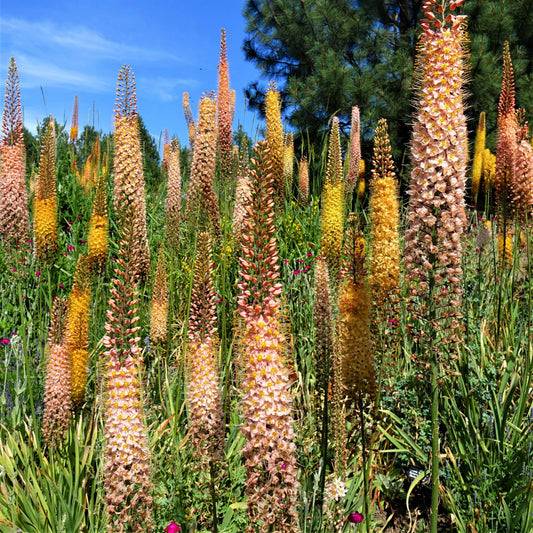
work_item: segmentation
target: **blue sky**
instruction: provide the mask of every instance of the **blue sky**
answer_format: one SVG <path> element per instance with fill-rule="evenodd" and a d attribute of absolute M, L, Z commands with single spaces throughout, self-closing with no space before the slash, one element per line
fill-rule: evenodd
<path fill-rule="evenodd" d="M 242 12 L 244 0 L 165 1 L 148 2 L 140 0 L 42 1 L 29 0 L 24 2 L 5 0 L 2 4 L 0 16 L 0 79 L 4 87 L 10 56 L 14 57 L 18 68 L 25 125 L 34 133 L 36 123 L 51 114 L 69 129 L 74 98 L 78 94 L 80 130 L 87 123 L 105 132 L 111 130 L 118 72 L 123 64 L 130 64 L 136 76 L 138 109 L 150 132 L 158 141 L 165 127 L 171 136 L 177 135 L 183 143 L 187 142 L 187 130 L 182 107 L 183 91 L 189 92 L 192 110 L 196 120 L 199 101 L 202 93 L 216 90 L 221 28 L 226 28 L 231 89 L 236 89 L 235 129 L 240 122 L 253 137 L 259 121 L 246 107 L 243 90 L 249 82 L 259 79 L 259 71 L 245 60 L 242 50 L 245 22 Z"/>

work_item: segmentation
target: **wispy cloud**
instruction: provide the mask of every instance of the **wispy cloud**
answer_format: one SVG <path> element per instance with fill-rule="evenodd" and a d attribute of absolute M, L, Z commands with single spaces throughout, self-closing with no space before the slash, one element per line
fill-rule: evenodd
<path fill-rule="evenodd" d="M 194 79 L 176 78 L 166 78 L 162 77 L 148 78 L 143 77 L 137 79 L 137 89 L 141 91 L 145 91 L 156 97 L 159 100 L 163 102 L 169 102 L 177 99 L 181 99 L 184 90 L 188 90 L 192 87 L 196 87 L 199 83 L 199 81 Z"/>
<path fill-rule="evenodd" d="M 43 51 L 52 49 L 67 51 L 69 55 L 88 55 L 94 60 L 104 59 L 122 61 L 126 58 L 134 57 L 138 61 L 154 62 L 163 61 L 181 61 L 180 57 L 167 51 L 147 48 L 118 42 L 106 38 L 98 32 L 83 26 L 75 26 L 61 27 L 49 21 L 32 22 L 15 18 L 2 18 L 1 23 L 3 37 L 2 40 L 8 40 L 18 44 L 23 43 L 26 48 Z"/>
<path fill-rule="evenodd" d="M 21 86 L 24 88 L 33 88 L 50 86 L 80 89 L 81 88 L 88 91 L 99 92 L 107 91 L 113 88 L 113 80 L 106 80 L 97 75 L 92 75 L 84 71 L 76 70 L 69 68 L 63 68 L 59 65 L 55 64 L 22 54 L 17 54 L 16 60 L 21 80 Z"/>

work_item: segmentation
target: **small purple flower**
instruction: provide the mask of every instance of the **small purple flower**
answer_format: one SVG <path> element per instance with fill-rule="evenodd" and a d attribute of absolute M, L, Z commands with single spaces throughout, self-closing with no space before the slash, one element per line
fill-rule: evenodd
<path fill-rule="evenodd" d="M 164 529 L 165 533 L 179 533 L 181 530 L 180 526 L 173 521 Z"/>
<path fill-rule="evenodd" d="M 362 523 L 364 519 L 363 515 L 357 512 L 355 513 L 353 513 L 348 516 L 348 520 L 349 522 L 354 524 L 358 523 Z"/>

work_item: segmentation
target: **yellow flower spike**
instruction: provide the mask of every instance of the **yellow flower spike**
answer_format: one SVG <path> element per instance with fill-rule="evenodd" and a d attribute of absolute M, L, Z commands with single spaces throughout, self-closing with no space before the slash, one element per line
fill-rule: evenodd
<path fill-rule="evenodd" d="M 39 262 L 50 264 L 54 262 L 58 252 L 57 213 L 56 183 L 55 170 L 55 152 L 56 148 L 55 131 L 55 122 L 53 116 L 50 116 L 44 137 L 42 146 L 35 202 L 35 222 L 34 220 L 36 253 Z"/>
<path fill-rule="evenodd" d="M 472 198 L 475 204 L 476 203 L 483 173 L 483 161 L 485 149 L 486 130 L 485 123 L 485 112 L 481 112 L 478 125 L 475 142 L 474 155 L 472 166 L 472 179 L 471 184 L 472 194 Z"/>
<path fill-rule="evenodd" d="M 284 168 L 284 150 L 283 146 L 284 142 L 282 121 L 281 120 L 281 108 L 280 95 L 274 82 L 271 81 L 265 97 L 265 107 L 267 134 L 267 142 L 269 149 L 269 156 L 272 167 L 273 183 L 275 194 L 275 202 L 280 205 L 285 195 Z"/>

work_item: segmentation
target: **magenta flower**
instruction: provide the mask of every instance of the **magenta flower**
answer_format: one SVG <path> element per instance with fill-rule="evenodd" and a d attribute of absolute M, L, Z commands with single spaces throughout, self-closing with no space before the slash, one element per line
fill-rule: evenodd
<path fill-rule="evenodd" d="M 181 531 L 181 530 L 180 526 L 173 521 L 163 530 L 167 533 L 177 533 Z"/>
<path fill-rule="evenodd" d="M 72 252 L 70 251 L 74 251 L 75 247 L 74 249 L 74 246 L 70 245 L 68 246 L 67 247 L 67 251 Z"/>
<path fill-rule="evenodd" d="M 349 522 L 354 524 L 358 523 L 362 523 L 364 519 L 362 514 L 361 514 L 357 512 L 355 513 L 353 513 L 348 516 L 348 520 Z"/>
<path fill-rule="evenodd" d="M 35 275 L 38 277 L 40 276 L 41 272 L 42 271 L 38 270 Z"/>
<path fill-rule="evenodd" d="M 296 275 L 300 273 L 300 269 L 296 269 L 298 270 L 294 270 L 293 273 L 294 274 Z"/>
<path fill-rule="evenodd" d="M 1 338 L 0 343 L 5 345 L 9 344 L 9 339 L 5 338 L 3 339 L 2 340 Z"/>

